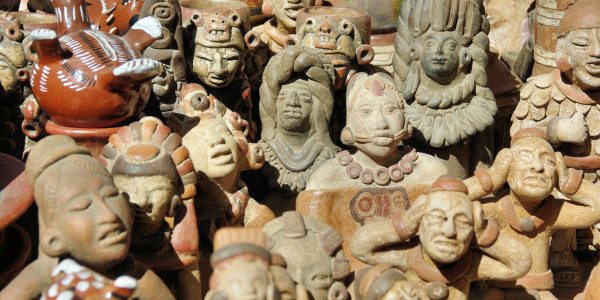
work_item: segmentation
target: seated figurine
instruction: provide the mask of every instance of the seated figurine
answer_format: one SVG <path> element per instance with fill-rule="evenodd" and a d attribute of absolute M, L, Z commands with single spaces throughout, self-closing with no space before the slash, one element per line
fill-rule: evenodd
<path fill-rule="evenodd" d="M 378 264 L 378 265 L 366 267 L 358 272 L 355 277 L 354 287 L 355 291 L 353 299 L 358 300 L 419 300 L 418 293 L 414 287 L 400 271 L 387 264 Z"/>
<path fill-rule="evenodd" d="M 271 192 L 265 199 L 265 203 L 279 215 L 284 211 L 293 209 L 297 193 L 303 191 L 313 172 L 324 162 L 335 157 L 338 147 L 333 144 L 329 132 L 329 125 L 333 109 L 333 85 L 335 78 L 333 65 L 323 54 L 313 49 L 291 46 L 274 56 L 266 67 L 260 91 L 260 112 L 262 124 L 261 141 L 265 154 L 266 162 L 261 171 L 266 180 Z"/>
<path fill-rule="evenodd" d="M 326 300 L 331 299 L 348 299 L 348 292 L 344 283 L 345 278 L 351 274 L 348 262 L 345 258 L 343 250 L 341 249 L 342 237 L 337 231 L 315 217 L 309 216 L 304 217 L 297 212 L 290 211 L 265 225 L 264 230 L 267 236 L 271 241 L 269 251 L 282 257 L 287 270 L 297 286 L 296 291 L 305 291 L 307 296 L 297 298 L 304 299 Z"/>
<path fill-rule="evenodd" d="M 408 279 L 421 293 L 420 297 L 424 298 L 445 299 L 444 294 L 450 299 L 468 299 L 470 283 L 477 280 L 514 280 L 525 274 L 531 266 L 531 255 L 525 245 L 501 232 L 494 221 L 485 220 L 479 202 L 472 203 L 468 196 L 467 186 L 456 178 L 444 176 L 434 182 L 431 189 L 427 194 L 420 196 L 406 212 L 395 214 L 392 219 L 382 220 L 369 223 L 357 230 L 350 244 L 351 250 L 355 257 L 364 262 L 372 265 L 386 263 L 402 270 Z M 424 295 L 424 291 L 435 291 L 435 297 Z M 447 289 L 440 288 L 440 283 L 446 285 Z M 471 247 L 472 241 L 475 247 Z"/>
<path fill-rule="evenodd" d="M 158 119 L 151 117 L 146 117 L 121 129 L 109 138 L 109 143 L 104 148 L 100 159 L 110 172 L 119 191 L 127 194 L 129 202 L 134 213 L 131 250 L 135 258 L 160 275 L 165 282 L 174 281 L 166 279 L 177 277 L 175 284 L 178 298 L 184 298 L 200 293 L 199 277 L 194 280 L 198 267 L 198 233 L 194 199 L 196 192 L 196 177 L 188 149 L 181 145 L 181 137 L 173 132 Z M 166 218 L 174 219 L 169 226 Z"/>
<path fill-rule="evenodd" d="M 485 214 L 499 225 L 501 232 L 519 241 L 527 246 L 533 255 L 533 265 L 525 276 L 510 282 L 488 282 L 490 285 L 509 290 L 520 289 L 527 289 L 530 294 L 536 294 L 542 299 L 555 299 L 550 291 L 554 286 L 554 278 L 548 264 L 551 237 L 557 230 L 581 228 L 586 228 L 600 221 L 600 191 L 599 186 L 581 177 L 583 172 L 566 168 L 564 160 L 560 153 L 555 153 L 550 144 L 545 140 L 546 136 L 543 131 L 533 128 L 518 130 L 514 135 L 511 147 L 500 152 L 496 158 L 492 170 L 479 169 L 473 177 L 464 181 L 469 188 L 469 197 L 474 200 L 500 188 L 507 181 L 510 191 L 493 198 L 486 198 L 483 207 Z M 562 194 L 555 193 L 554 188 L 558 189 Z M 491 291 L 495 293 L 505 293 L 502 291 Z"/>
<path fill-rule="evenodd" d="M 342 234 L 347 257 L 352 261 L 354 271 L 360 269 L 361 264 L 350 255 L 347 246 L 354 231 L 363 224 L 382 218 L 388 218 L 394 213 L 406 209 L 409 202 L 428 189 L 428 185 L 440 176 L 448 173 L 448 169 L 439 159 L 403 145 L 403 141 L 411 136 L 412 128 L 405 117 L 403 100 L 389 75 L 382 73 L 371 75 L 360 72 L 351 78 L 348 86 L 346 102 L 346 126 L 342 131 L 342 142 L 358 150 L 351 152 L 345 151 L 339 152 L 336 158 L 328 160 L 315 170 L 307 185 L 307 189 L 298 196 L 296 208 L 300 213 L 319 217 Z"/>
<path fill-rule="evenodd" d="M 260 229 L 238 228 L 222 228 L 215 234 L 214 247 L 214 252 L 211 257 L 210 264 L 214 270 L 210 278 L 210 288 L 204 300 L 239 299 L 276 300 L 281 298 L 274 277 L 270 272 L 271 264 L 271 255 L 267 249 L 268 240 Z"/>
<path fill-rule="evenodd" d="M 27 299 L 38 298 L 51 284 L 51 271 L 62 259 L 69 258 L 112 280 L 122 275 L 129 275 L 138 281 L 138 287 L 133 296 L 142 299 L 174 299 L 170 292 L 157 275 L 129 255 L 129 249 L 131 237 L 132 214 L 126 198 L 117 190 L 109 173 L 97 160 L 91 157 L 88 150 L 76 144 L 71 138 L 61 135 L 54 135 L 43 139 L 31 150 L 26 165 L 26 169 L 38 209 L 39 229 L 39 245 L 40 253 L 37 259 L 26 267 L 13 281 L 0 292 L 0 299 Z"/>
<path fill-rule="evenodd" d="M 228 109 L 212 95 L 207 95 L 206 91 L 198 84 L 187 84 L 182 90 L 182 100 L 177 106 L 171 119 L 173 126 L 182 136 L 182 143 L 189 151 L 198 179 L 197 188 L 202 192 L 196 202 L 197 208 L 201 247 L 205 256 L 211 252 L 212 241 L 214 233 L 219 228 L 229 226 L 261 227 L 275 217 L 271 211 L 265 206 L 260 204 L 250 197 L 247 186 L 240 177 L 240 173 L 245 170 L 260 168 L 264 161 L 264 155 L 260 146 L 256 144 L 248 142 L 247 137 L 249 129 L 248 123 L 236 113 Z"/>

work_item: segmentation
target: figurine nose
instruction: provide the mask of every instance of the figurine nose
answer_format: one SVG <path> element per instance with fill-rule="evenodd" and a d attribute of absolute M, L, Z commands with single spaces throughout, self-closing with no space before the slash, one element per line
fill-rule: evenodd
<path fill-rule="evenodd" d="M 325 21 L 321 26 L 319 29 L 320 32 L 325 33 L 330 33 L 331 31 L 331 24 L 330 26 L 329 22 Z"/>
<path fill-rule="evenodd" d="M 145 189 L 145 187 L 140 186 L 138 189 L 136 203 L 139 207 L 145 210 L 148 206 L 149 202 L 148 199 L 148 195 Z"/>
<path fill-rule="evenodd" d="M 215 131 L 214 130 L 210 130 L 207 139 L 209 142 L 209 146 L 212 147 L 218 145 L 225 144 L 225 139 L 219 134 Z"/>
<path fill-rule="evenodd" d="M 119 218 L 113 211 L 99 195 L 95 195 L 93 196 L 97 199 L 93 200 L 97 203 L 98 209 L 98 215 L 100 219 L 100 223 L 115 223 L 119 222 Z"/>
<path fill-rule="evenodd" d="M 539 157 L 535 156 L 534 156 L 532 160 L 531 168 L 537 172 L 540 172 L 544 170 L 543 164 L 542 163 Z"/>
<path fill-rule="evenodd" d="M 442 226 L 442 232 L 446 237 L 451 238 L 455 237 L 456 235 L 456 228 L 453 220 L 451 219 L 447 219 Z"/>
<path fill-rule="evenodd" d="M 217 75 L 222 75 L 226 73 L 226 71 L 224 67 L 223 66 L 223 62 L 222 58 L 220 54 L 215 54 L 215 56 L 213 62 L 211 66 L 211 71 Z"/>
<path fill-rule="evenodd" d="M 287 103 L 285 103 L 289 106 L 298 107 L 300 106 L 299 98 L 297 92 L 293 91 L 288 95 L 287 99 Z"/>

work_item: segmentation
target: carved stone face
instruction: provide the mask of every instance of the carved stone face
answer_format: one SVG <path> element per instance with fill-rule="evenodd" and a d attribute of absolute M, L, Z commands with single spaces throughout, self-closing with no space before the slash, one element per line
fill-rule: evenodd
<path fill-rule="evenodd" d="M 214 48 L 197 45 L 195 51 L 195 55 L 193 61 L 193 68 L 194 72 L 200 79 L 203 83 L 215 88 L 222 88 L 230 84 L 235 80 L 242 62 L 242 56 L 239 50 L 233 47 Z"/>
<path fill-rule="evenodd" d="M 394 151 L 400 141 L 394 141 L 394 136 L 400 132 L 404 127 L 405 119 L 404 113 L 400 106 L 398 99 L 394 97 L 374 97 L 370 92 L 365 90 L 364 93 L 358 94 L 352 104 L 352 109 L 347 117 L 347 125 L 352 131 L 353 135 L 357 138 L 362 137 L 370 139 L 369 142 L 362 143 L 357 141 L 354 146 L 364 153 L 372 157 L 384 158 Z"/>
<path fill-rule="evenodd" d="M 459 60 L 459 48 L 460 46 L 458 34 L 451 32 L 434 32 L 430 30 L 420 38 L 421 55 L 420 58 L 421 62 L 421 66 L 426 75 L 434 80 L 443 79 L 453 75 L 456 70 L 457 64 Z"/>
<path fill-rule="evenodd" d="M 69 187 L 59 187 L 59 191 L 56 196 L 56 206 L 58 210 L 50 222 L 49 230 L 58 232 L 61 241 L 65 252 L 79 262 L 94 269 L 98 266 L 103 266 L 115 264 L 121 261 L 127 256 L 129 249 L 132 218 L 127 200 L 118 191 L 110 177 L 82 172 L 78 169 L 70 169 L 62 175 L 69 179 L 62 182 Z"/>
<path fill-rule="evenodd" d="M 543 201 L 551 192 L 556 182 L 556 176 L 555 155 L 553 150 L 547 142 L 539 138 L 523 138 L 515 143 L 511 148 L 514 156 L 514 160 L 511 164 L 507 179 L 508 184 L 517 197 L 529 200 Z"/>
<path fill-rule="evenodd" d="M 207 119 L 202 121 L 185 135 L 183 139 L 183 143 L 189 150 L 192 161 L 196 170 L 203 172 L 210 178 L 218 178 L 226 176 L 238 170 L 237 164 L 241 157 L 241 152 L 230 130 L 223 119 L 216 117 L 217 118 Z"/>
<path fill-rule="evenodd" d="M 314 0 L 272 0 L 273 6 L 273 11 L 275 16 L 280 23 L 289 29 L 296 29 L 296 18 L 299 10 L 310 5 L 314 5 Z"/>
<path fill-rule="evenodd" d="M 439 191 L 429 194 L 430 198 L 423 214 L 419 227 L 418 233 L 420 242 L 424 250 L 434 261 L 445 264 L 454 262 L 461 258 L 469 248 L 473 234 L 473 218 L 472 205 L 470 201 L 464 193 L 449 191 Z"/>
<path fill-rule="evenodd" d="M 311 126 L 311 115 L 313 108 L 313 94 L 308 88 L 308 86 L 305 81 L 297 80 L 291 83 L 283 85 L 279 92 L 276 103 L 277 109 L 277 121 L 278 127 L 288 132 L 305 133 L 309 131 Z"/>
<path fill-rule="evenodd" d="M 565 37 L 568 39 L 567 50 L 567 54 L 573 67 L 574 82 L 583 90 L 595 90 L 600 89 L 600 28 L 592 29 L 574 29 Z"/>
<path fill-rule="evenodd" d="M 215 270 L 214 276 L 216 277 L 219 283 L 217 287 L 211 288 L 211 292 L 215 293 L 211 299 L 217 300 L 220 299 L 245 299 L 266 300 L 269 292 L 269 286 L 273 284 L 269 274 L 269 269 L 265 262 L 259 259 L 252 258 L 249 254 L 248 256 L 235 258 L 221 264 Z"/>
<path fill-rule="evenodd" d="M 156 233 L 160 228 L 164 220 L 168 213 L 172 199 L 175 194 L 175 188 L 171 181 L 165 176 L 160 175 L 150 176 L 137 176 L 131 177 L 122 175 L 114 176 L 114 183 L 121 192 L 128 194 L 130 204 L 134 214 L 134 218 L 133 231 L 135 235 L 147 236 Z"/>
<path fill-rule="evenodd" d="M 399 300 L 397 299 L 406 300 L 414 300 L 419 299 L 416 290 L 412 284 L 406 280 L 401 280 L 395 282 L 391 288 L 380 300 Z"/>
<path fill-rule="evenodd" d="M 335 66 L 345 66 L 349 65 L 356 55 L 356 45 L 354 39 L 354 27 L 351 22 L 338 16 L 329 16 L 323 15 L 316 17 L 310 17 L 304 22 L 303 26 L 305 34 L 301 42 L 301 46 L 317 49 L 327 55 Z"/>

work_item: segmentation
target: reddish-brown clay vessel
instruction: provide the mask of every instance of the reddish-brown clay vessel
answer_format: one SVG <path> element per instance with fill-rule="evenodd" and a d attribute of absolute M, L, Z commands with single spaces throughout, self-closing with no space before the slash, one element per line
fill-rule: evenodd
<path fill-rule="evenodd" d="M 31 34 L 33 48 L 38 57 L 31 74 L 31 83 L 33 92 L 42 109 L 59 125 L 83 128 L 97 128 L 114 126 L 135 116 L 141 111 L 147 100 L 150 92 L 150 85 L 148 81 L 160 72 L 160 65 L 154 60 L 141 58 L 140 52 L 161 36 L 161 27 L 159 22 L 152 17 L 144 18 L 133 25 L 126 35 L 122 37 L 91 30 L 84 0 L 57 0 L 52 2 L 57 18 L 57 31 L 45 29 L 34 30 Z"/>

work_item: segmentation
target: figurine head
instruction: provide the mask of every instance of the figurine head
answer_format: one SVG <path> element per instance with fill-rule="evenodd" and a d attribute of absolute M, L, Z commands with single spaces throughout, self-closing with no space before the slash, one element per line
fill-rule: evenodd
<path fill-rule="evenodd" d="M 341 247 L 342 239 L 338 232 L 317 218 L 310 216 L 303 216 L 298 213 L 289 211 L 265 225 L 264 230 L 266 234 L 272 241 L 270 251 L 281 255 L 285 261 L 286 268 L 296 283 L 304 287 L 309 292 L 313 299 L 338 299 L 347 292 L 343 282 L 344 278 L 350 274 L 349 263 L 345 258 Z M 337 294 L 339 297 L 330 297 Z"/>
<path fill-rule="evenodd" d="M 209 285 L 210 289 L 206 296 L 206 300 L 239 299 L 274 300 L 279 299 L 279 292 L 276 287 L 273 277 L 270 272 L 271 260 L 271 254 L 266 250 L 267 240 L 261 229 L 239 228 L 223 228 L 216 232 L 214 242 L 214 251 L 210 258 L 211 265 L 214 270 L 210 278 Z"/>
<path fill-rule="evenodd" d="M 78 145 L 69 137 L 61 135 L 53 135 L 43 139 L 31 150 L 26 165 L 30 183 L 34 190 L 35 201 L 38 207 L 40 224 L 40 247 L 45 254 L 51 257 L 72 258 L 78 262 L 95 270 L 105 270 L 124 260 L 128 256 L 131 233 L 132 215 L 126 198 L 118 191 L 109 173 L 96 159 L 92 158 L 88 150 Z"/>
<path fill-rule="evenodd" d="M 526 201 L 541 202 L 552 192 L 557 180 L 557 174 L 555 152 L 551 145 L 547 142 L 545 133 L 541 130 L 533 128 L 520 129 L 513 137 L 510 149 L 514 156 L 510 168 L 507 179 L 510 188 L 520 201 Z"/>
<path fill-rule="evenodd" d="M 14 13 L 4 12 L 0 12 L 0 30 L 2 30 L 0 44 L 0 97 L 6 96 L 18 90 L 21 83 L 26 83 L 29 78 L 29 72 L 26 68 L 28 62 L 26 56 L 23 45 L 24 33 L 21 24 Z"/>
<path fill-rule="evenodd" d="M 425 74 L 436 81 L 442 81 L 446 78 L 452 77 L 457 73 L 457 69 L 459 65 L 460 35 L 454 31 L 448 31 L 438 32 L 429 30 L 420 38 L 419 43 L 421 50 L 420 66 Z"/>
<path fill-rule="evenodd" d="M 286 28 L 290 31 L 295 31 L 297 24 L 296 19 L 300 10 L 306 7 L 315 5 L 315 0 L 263 0 L 262 11 L 267 16 L 275 16 L 279 24 Z"/>
<path fill-rule="evenodd" d="M 430 191 L 425 195 L 420 197 L 425 197 L 421 220 L 418 229 L 418 234 L 420 243 L 424 252 L 436 262 L 444 264 L 452 263 L 460 259 L 468 250 L 474 234 L 473 228 L 474 222 L 474 218 L 473 205 L 467 195 L 468 190 L 465 184 L 461 181 L 455 178 L 448 176 L 444 176 L 433 183 Z"/>
<path fill-rule="evenodd" d="M 333 67 L 323 55 L 312 49 L 293 46 L 286 48 L 272 58 L 267 65 L 263 77 L 263 82 L 260 89 L 260 111 L 263 124 L 262 135 L 263 140 L 272 139 L 276 133 L 287 135 L 293 135 L 304 134 L 313 132 L 329 139 L 328 127 L 333 107 L 333 84 L 335 76 Z"/>
<path fill-rule="evenodd" d="M 370 75 L 363 73 L 358 73 L 351 78 L 347 87 L 346 108 L 346 127 L 343 129 L 341 139 L 344 144 L 355 147 L 360 151 L 373 158 L 384 158 L 397 151 L 398 146 L 412 134 L 412 128 L 405 116 L 403 99 L 395 86 L 392 78 L 384 73 L 377 73 Z"/>
<path fill-rule="evenodd" d="M 173 132 L 158 119 L 151 117 L 146 117 L 123 128 L 109 138 L 109 143 L 104 148 L 100 160 L 105 165 L 112 175 L 116 186 L 120 191 L 128 195 L 128 199 L 134 213 L 133 233 L 136 238 L 142 238 L 152 235 L 159 231 L 164 222 L 165 217 L 174 217 L 177 212 L 182 200 L 191 199 L 195 196 L 195 189 L 196 177 L 187 148 L 181 145 L 181 139 L 179 135 Z"/>
<path fill-rule="evenodd" d="M 415 288 L 400 271 L 387 264 L 379 264 L 374 266 L 370 266 L 358 271 L 355 281 L 355 296 L 357 300 L 394 300 L 398 299 L 409 300 L 418 300 L 419 298 Z"/>
<path fill-rule="evenodd" d="M 369 64 L 372 60 L 374 54 L 372 49 L 369 45 L 370 41 L 371 27 L 370 18 L 366 12 L 360 10 L 347 8 L 324 6 L 322 7 L 308 7 L 301 10 L 298 15 L 298 23 L 297 38 L 301 46 L 316 49 L 325 54 L 332 62 L 337 67 L 345 67 L 351 65 L 355 58 L 361 65 Z"/>
<path fill-rule="evenodd" d="M 189 149 L 194 168 L 198 172 L 203 172 L 207 177 L 218 180 L 232 177 L 236 179 L 241 171 L 260 168 L 264 162 L 264 154 L 262 148 L 256 144 L 248 142 L 247 136 L 249 131 L 248 122 L 244 120 L 236 113 L 228 109 L 214 97 L 208 94 L 199 84 L 187 84 L 182 90 L 182 99 L 174 111 L 176 115 L 172 120 L 177 131 L 183 135 L 182 143 Z"/>
<path fill-rule="evenodd" d="M 243 73 L 246 48 L 243 31 L 246 26 L 243 21 L 248 19 L 248 17 L 244 18 L 239 12 L 225 8 L 219 7 L 213 7 L 204 10 L 193 15 L 191 20 L 193 25 L 191 31 L 195 33 L 194 44 L 190 50 L 192 66 L 193 71 L 202 83 L 214 88 L 222 88 L 227 86 L 234 81 L 240 79 Z"/>
<path fill-rule="evenodd" d="M 566 73 L 570 80 L 584 91 L 592 91 L 600 89 L 600 2 L 591 0 L 580 0 L 568 8 L 557 30 L 557 66 L 564 73 Z"/>

